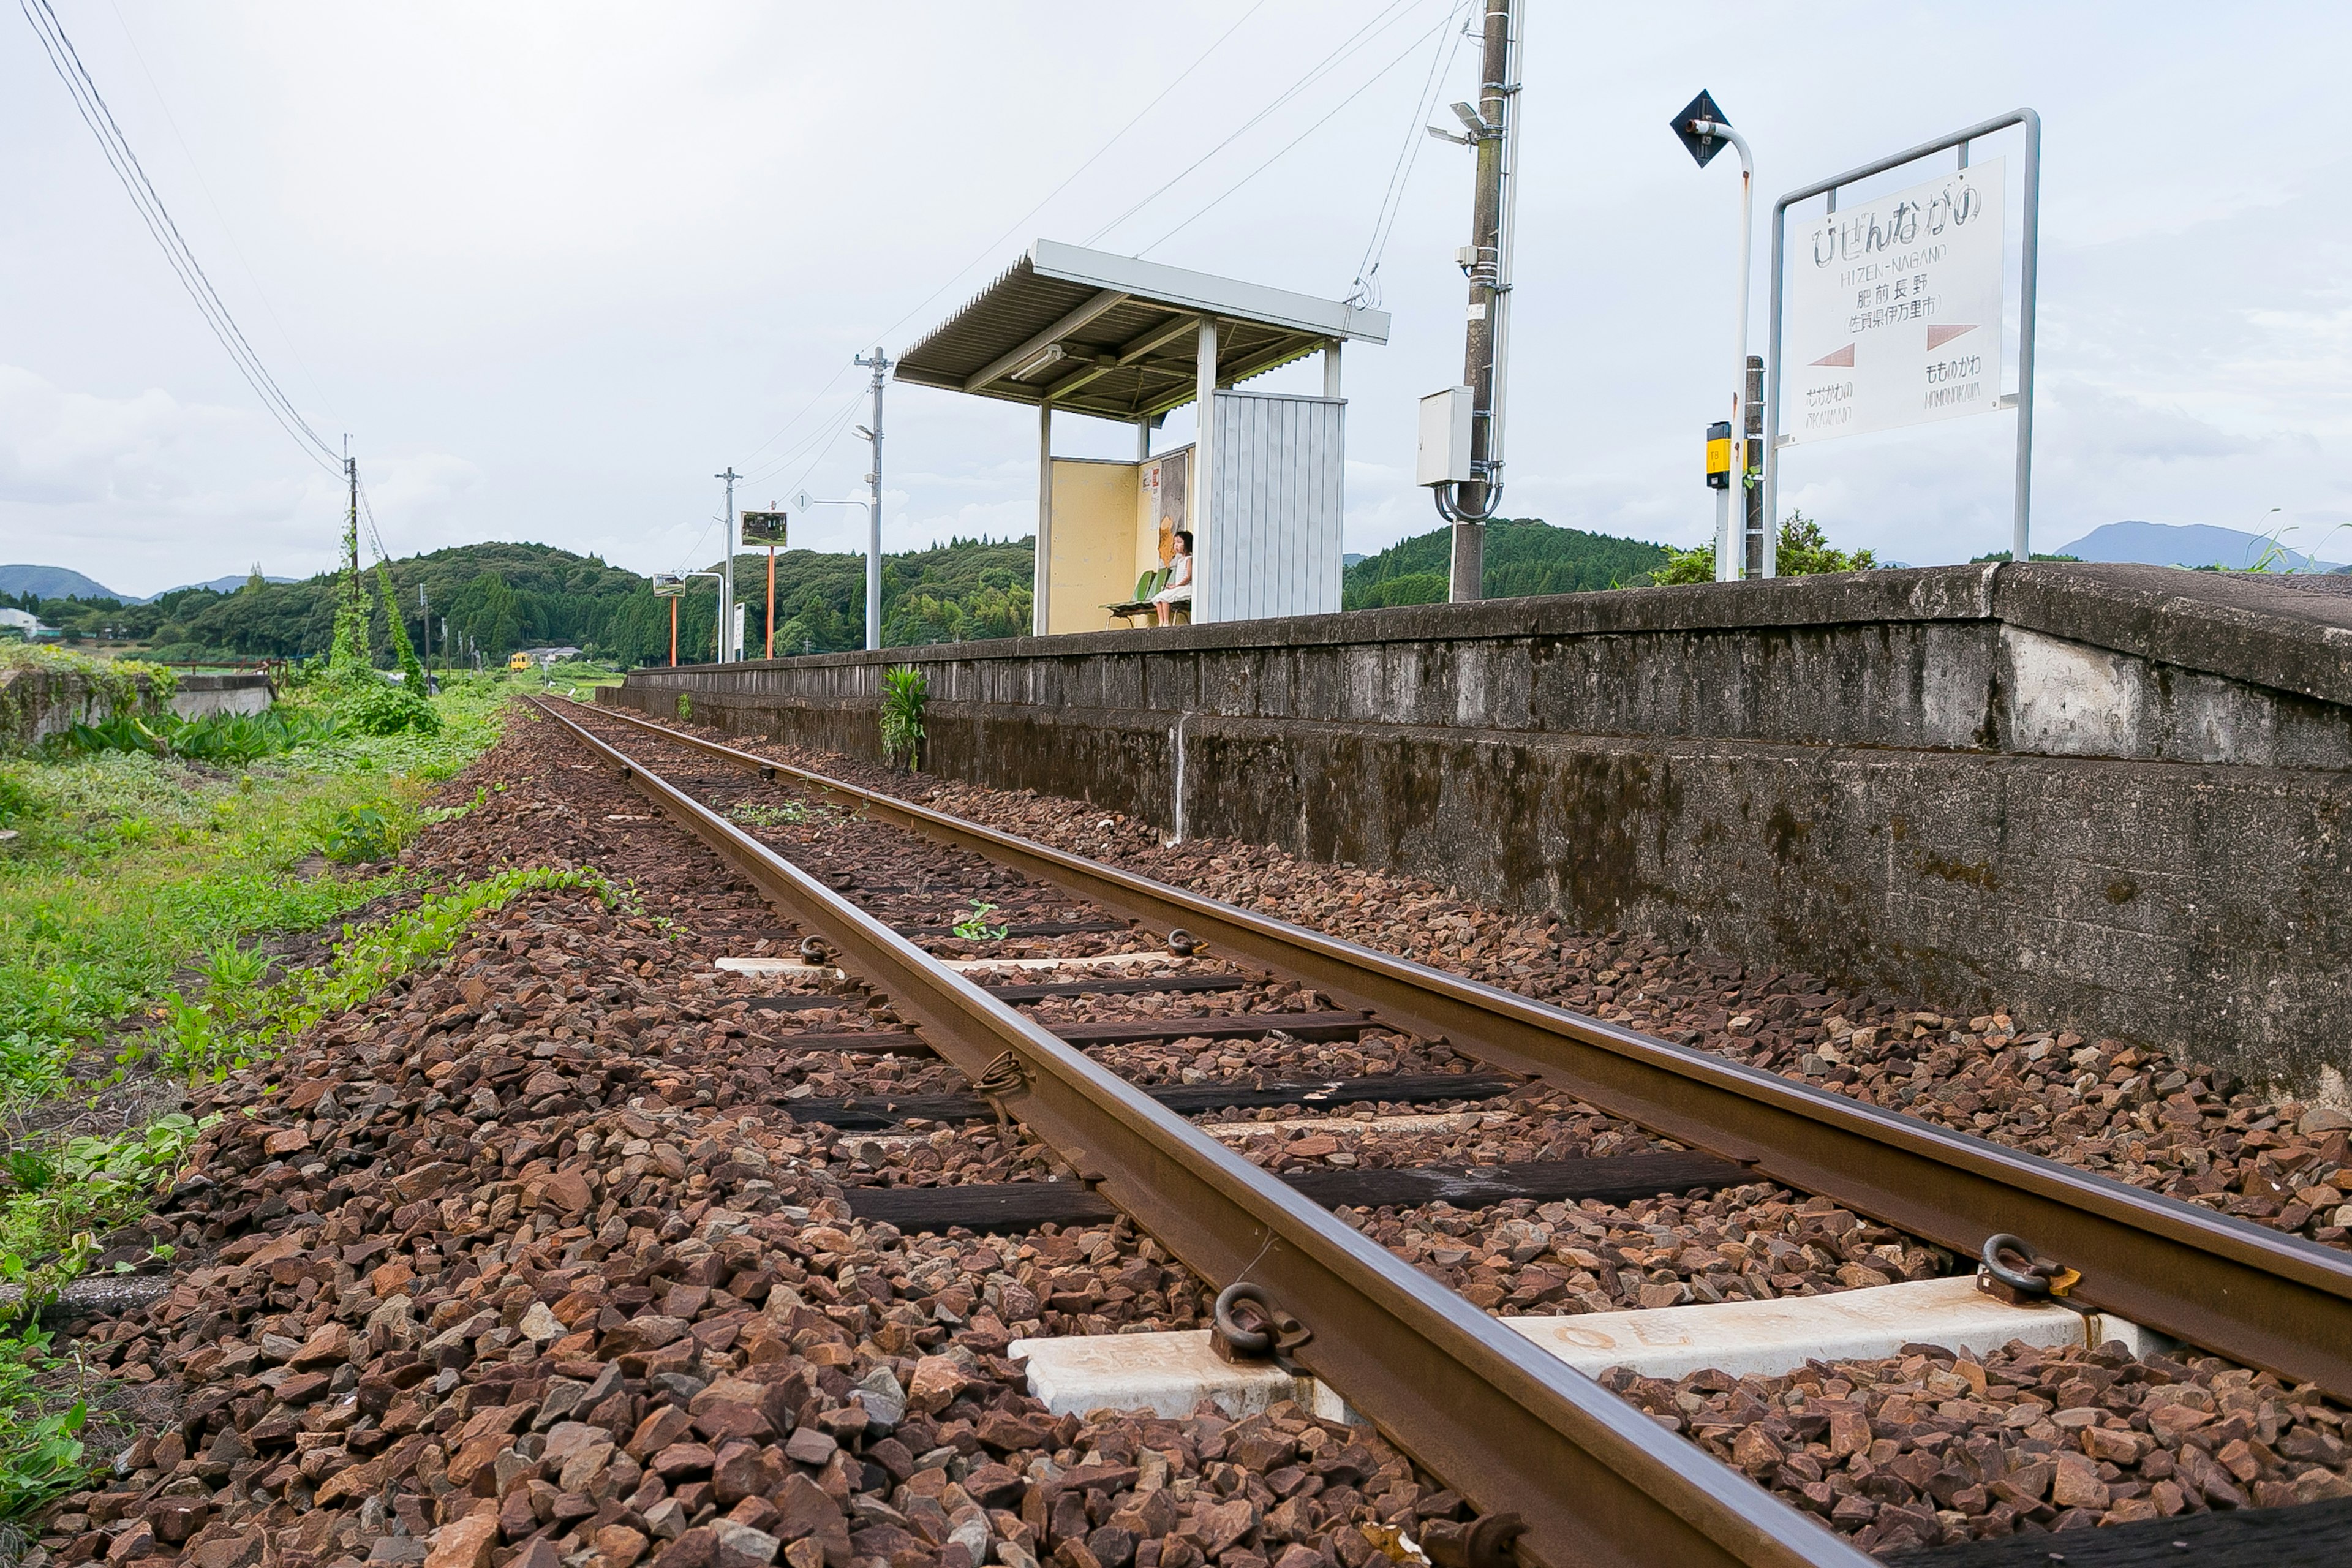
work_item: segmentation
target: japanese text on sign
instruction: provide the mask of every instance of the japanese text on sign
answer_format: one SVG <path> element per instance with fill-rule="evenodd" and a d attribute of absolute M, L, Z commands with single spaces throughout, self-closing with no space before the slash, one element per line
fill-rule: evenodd
<path fill-rule="evenodd" d="M 1784 440 L 1801 443 L 1990 411 L 2000 406 L 2005 215 L 2003 161 L 1997 160 L 1815 219 L 1808 231 L 1791 235 L 1786 280 Z"/>

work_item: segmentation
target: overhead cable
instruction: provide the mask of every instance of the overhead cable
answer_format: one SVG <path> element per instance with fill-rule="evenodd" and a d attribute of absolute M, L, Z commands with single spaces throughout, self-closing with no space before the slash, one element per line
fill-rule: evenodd
<path fill-rule="evenodd" d="M 47 0 L 20 0 L 20 5 L 87 124 L 145 225 L 209 327 L 264 405 L 312 460 L 330 472 L 341 472 L 341 464 L 335 448 L 312 428 L 272 377 L 243 333 L 179 231 Z"/>
<path fill-rule="evenodd" d="M 1344 109 L 1412 55 L 1425 40 L 1447 26 L 1454 13 L 1449 12 L 1435 26 L 1414 38 L 1404 49 L 1257 166 L 1234 183 L 1197 210 L 1134 254 L 1144 257 L 1244 187 L 1337 116 Z"/>
<path fill-rule="evenodd" d="M 1428 140 L 1423 127 L 1443 91 L 1444 80 L 1467 33 L 1458 29 L 1433 53 L 1430 73 L 1415 100 L 1402 145 L 1376 214 L 1372 230 L 1357 270 L 1356 288 L 1368 295 L 1375 291 L 1374 281 L 1388 242 L 1402 214 L 1404 195 L 1421 151 Z"/>
<path fill-rule="evenodd" d="M 979 250 L 971 259 L 948 276 L 933 290 L 873 338 L 881 342 L 939 298 L 975 267 L 987 260 L 1006 239 L 1016 233 L 1129 132 L 1268 2 L 1257 0 L 1127 122 L 1104 142 L 1051 191 Z M 749 456 L 754 457 L 788 433 L 819 404 L 851 366 L 845 363 L 781 429 L 756 447 Z"/>
<path fill-rule="evenodd" d="M 1085 244 L 1095 244 L 1218 155 L 1224 149 L 1277 110 L 1388 27 L 1416 5 L 1417 0 L 1391 0 L 1386 6 L 1205 153 L 1089 235 Z"/>

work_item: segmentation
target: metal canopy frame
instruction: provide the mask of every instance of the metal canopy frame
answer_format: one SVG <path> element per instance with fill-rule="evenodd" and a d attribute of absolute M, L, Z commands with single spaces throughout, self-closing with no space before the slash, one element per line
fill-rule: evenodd
<path fill-rule="evenodd" d="M 902 382 L 1132 423 L 1153 419 L 1199 396 L 1197 344 L 1203 321 L 1215 327 L 1215 384 L 1233 385 L 1351 339 L 1386 342 L 1391 318 L 1382 311 L 1041 238 L 994 282 L 902 353 L 894 374 Z"/>
<path fill-rule="evenodd" d="M 2024 128 L 2022 249 L 2021 268 L 2019 374 L 2012 521 L 2012 560 L 2030 561 L 2030 504 L 2038 258 L 2039 174 L 2042 121 L 2035 110 L 2021 108 L 1789 193 L 1777 201 L 1773 209 L 1768 364 L 1770 382 L 1765 405 L 1768 424 L 1764 454 L 1765 543 L 1766 576 L 1772 575 L 1778 525 L 1777 500 L 1780 428 L 1785 217 L 1790 205 L 1825 194 L 1834 213 L 1837 192 L 1844 186 L 1957 147 L 1961 168 L 1968 167 L 1971 142 L 2014 125 Z"/>

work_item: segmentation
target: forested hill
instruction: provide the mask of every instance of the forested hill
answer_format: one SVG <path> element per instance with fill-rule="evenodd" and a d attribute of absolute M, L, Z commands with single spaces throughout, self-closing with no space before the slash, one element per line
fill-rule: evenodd
<path fill-rule="evenodd" d="M 451 548 L 395 562 L 389 568 L 412 638 L 421 638 L 419 587 L 430 610 L 433 654 L 470 646 L 495 661 L 520 647 L 575 646 L 598 658 L 629 665 L 667 660 L 671 606 L 652 595 L 648 578 L 565 550 L 532 543 L 488 542 Z M 332 639 L 336 573 L 296 583 L 255 582 L 226 594 L 201 588 L 177 590 L 144 605 L 96 597 L 0 596 L 79 639 L 106 636 L 144 644 L 155 656 L 173 659 L 306 657 L 324 652 Z M 884 559 L 884 627 L 889 645 L 1017 635 L 1030 626 L 1032 542 L 961 541 Z M 838 651 L 864 644 L 864 557 L 791 550 L 777 555 L 777 652 Z M 678 602 L 680 658 L 708 659 L 714 645 L 715 596 L 706 580 Z M 738 594 L 746 604 L 746 647 L 755 655 L 764 647 L 767 556 L 747 552 L 737 559 Z M 371 626 L 373 647 L 385 657 L 389 640 L 380 605 Z"/>
<path fill-rule="evenodd" d="M 569 645 L 623 666 L 665 662 L 669 656 L 670 604 L 651 595 L 649 579 L 592 557 L 531 542 L 488 542 L 446 549 L 391 563 L 398 605 L 421 648 L 419 587 L 430 609 L 434 658 L 469 647 L 494 662 L 520 647 Z M 249 582 L 229 594 L 190 587 L 140 605 L 106 599 L 3 596 L 77 638 L 111 635 L 168 659 L 309 657 L 325 652 L 332 638 L 336 574 L 296 583 Z M 883 560 L 884 645 L 891 647 L 1024 635 L 1032 623 L 1033 540 L 964 540 Z M 1485 592 L 1489 598 L 1630 586 L 1665 561 L 1661 546 L 1523 520 L 1488 525 Z M 861 555 L 795 550 L 777 554 L 777 655 L 855 649 L 864 645 L 864 561 Z M 1447 590 L 1448 533 L 1442 529 L 1407 540 L 1345 569 L 1344 606 L 1351 609 L 1444 600 Z M 699 579 L 677 603 L 680 659 L 698 663 L 712 657 L 716 615 L 712 585 Z M 737 590 L 745 605 L 746 652 L 757 658 L 765 647 L 767 556 L 747 552 L 737 559 Z M 388 658 L 389 637 L 378 605 L 371 636 L 379 658 Z"/>
<path fill-rule="evenodd" d="M 1484 597 L 1500 598 L 1597 590 L 1633 585 L 1666 563 L 1666 550 L 1655 543 L 1553 526 L 1536 520 L 1499 520 L 1487 526 L 1484 555 Z M 1357 609 L 1444 601 L 1450 569 L 1450 529 L 1441 528 L 1410 538 L 1344 569 L 1343 608 Z"/>

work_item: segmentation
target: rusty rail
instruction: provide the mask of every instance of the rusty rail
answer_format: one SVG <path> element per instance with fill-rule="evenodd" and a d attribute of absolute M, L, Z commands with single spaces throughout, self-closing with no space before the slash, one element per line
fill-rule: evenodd
<path fill-rule="evenodd" d="M 1972 1257 L 1990 1234 L 2014 1232 L 2082 1273 L 2074 1298 L 2238 1361 L 2352 1398 L 2352 1254 L 2112 1181 L 1230 905 L 776 760 L 680 732 L 635 714 L 600 707 L 593 710 L 770 778 L 786 777 L 856 800 L 872 815 L 1062 887 L 1112 910 L 1160 927 L 1181 926 L 1217 946 L 1501 1068 L 1544 1079 L 1602 1110 Z"/>
<path fill-rule="evenodd" d="M 1483 1513 L 1516 1512 L 1529 1527 L 1515 1546 L 1531 1561 L 1551 1565 L 1731 1564 L 1864 1568 L 1872 1560 L 1349 1227 L 982 989 L 547 702 L 531 700 L 716 853 L 794 921 L 834 943 L 845 965 L 888 998 L 966 1076 L 1007 1085 L 1006 1104 L 1087 1181 L 1197 1273 L 1223 1286 L 1246 1275 L 1313 1331 L 1293 1359 L 1333 1387 Z"/>

